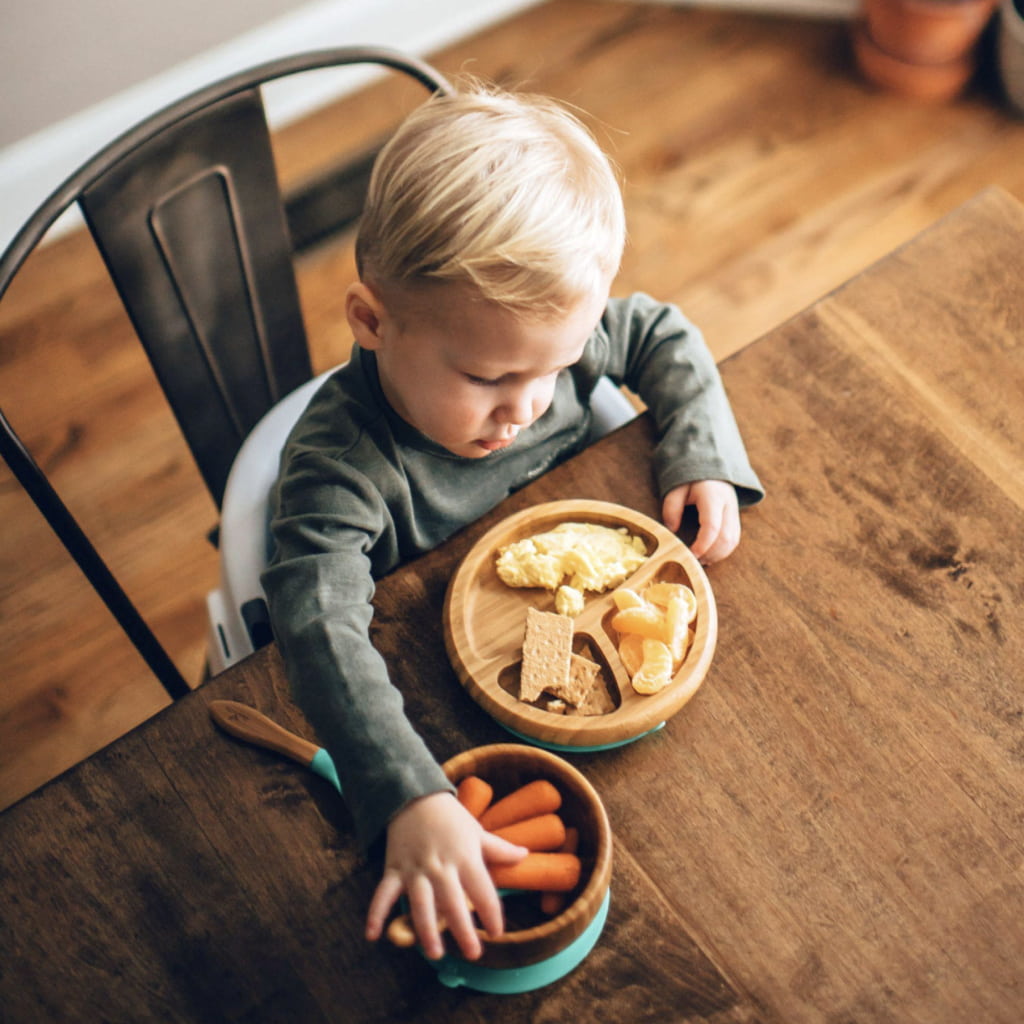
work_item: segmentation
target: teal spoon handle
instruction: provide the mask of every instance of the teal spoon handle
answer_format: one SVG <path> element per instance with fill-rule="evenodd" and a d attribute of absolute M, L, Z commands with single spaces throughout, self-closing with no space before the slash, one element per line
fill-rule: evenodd
<path fill-rule="evenodd" d="M 331 783 L 340 794 L 341 788 L 335 766 L 327 751 L 287 730 L 250 706 L 238 702 L 226 700 L 212 700 L 209 706 L 210 715 L 219 727 L 235 737 L 284 755 L 307 767 Z"/>
<path fill-rule="evenodd" d="M 319 748 L 314 755 L 309 765 L 312 771 L 332 784 L 341 795 L 342 791 L 335 764 L 325 749 Z"/>

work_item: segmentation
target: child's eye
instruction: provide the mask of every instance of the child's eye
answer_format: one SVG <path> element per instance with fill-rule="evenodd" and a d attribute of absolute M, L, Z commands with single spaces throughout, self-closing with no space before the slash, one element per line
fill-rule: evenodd
<path fill-rule="evenodd" d="M 466 374 L 466 379 L 471 383 L 478 386 L 487 387 L 492 387 L 496 386 L 501 382 L 497 379 L 488 379 L 469 374 Z"/>

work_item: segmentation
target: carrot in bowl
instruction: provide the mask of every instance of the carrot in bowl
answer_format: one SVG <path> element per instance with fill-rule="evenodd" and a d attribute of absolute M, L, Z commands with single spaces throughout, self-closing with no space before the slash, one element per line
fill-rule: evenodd
<path fill-rule="evenodd" d="M 581 862 L 576 855 L 569 853 L 532 852 L 515 865 L 497 865 L 490 868 L 490 875 L 495 885 L 500 888 L 547 892 L 551 891 L 562 892 L 570 891 L 578 884 L 581 873 Z"/>
<path fill-rule="evenodd" d="M 488 831 L 493 831 L 526 819 L 558 810 L 562 802 L 560 793 L 550 781 L 543 779 L 537 779 L 510 793 L 490 806 L 480 817 L 480 824 Z"/>
<path fill-rule="evenodd" d="M 560 817 L 554 813 L 545 813 L 493 830 L 494 834 L 516 845 L 523 846 L 532 851 L 557 851 L 565 841 L 566 829 Z"/>
<path fill-rule="evenodd" d="M 549 916 L 556 916 L 564 909 L 566 901 L 565 893 L 549 891 L 542 893 L 540 899 L 540 905 L 542 912 Z M 575 827 L 566 827 L 565 832 L 565 839 L 557 852 L 571 853 L 575 855 L 578 851 L 579 833 Z"/>
<path fill-rule="evenodd" d="M 470 775 L 460 781 L 457 787 L 457 797 L 459 801 L 478 820 L 490 804 L 493 796 L 493 788 L 485 781 L 477 776 Z"/>

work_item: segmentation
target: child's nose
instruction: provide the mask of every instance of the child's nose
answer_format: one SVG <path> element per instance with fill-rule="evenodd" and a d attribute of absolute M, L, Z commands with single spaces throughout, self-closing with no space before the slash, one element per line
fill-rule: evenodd
<path fill-rule="evenodd" d="M 500 421 L 519 426 L 529 425 L 533 418 L 534 394 L 532 388 L 520 388 L 505 395 L 497 417 Z"/>

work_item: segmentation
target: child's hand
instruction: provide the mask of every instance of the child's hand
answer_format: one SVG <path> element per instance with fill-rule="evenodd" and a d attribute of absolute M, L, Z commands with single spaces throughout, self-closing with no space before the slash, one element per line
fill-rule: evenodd
<path fill-rule="evenodd" d="M 528 851 L 486 832 L 451 793 L 434 793 L 411 802 L 393 818 L 388 828 L 385 870 L 371 902 L 366 925 L 366 937 L 373 942 L 380 937 L 387 916 L 401 894 L 406 892 L 415 931 L 426 956 L 435 960 L 445 951 L 436 922 L 441 914 L 464 956 L 471 960 L 480 957 L 483 949 L 466 900 L 470 899 L 487 934 L 500 936 L 504 927 L 502 905 L 487 870 L 490 864 L 517 864 Z"/>
<path fill-rule="evenodd" d="M 695 504 L 698 514 L 699 529 L 691 548 L 692 553 L 706 566 L 726 558 L 739 544 L 741 531 L 738 501 L 735 488 L 727 482 L 715 480 L 705 480 L 682 485 L 667 493 L 663 501 L 662 516 L 664 524 L 675 533 L 681 526 L 684 507 Z"/>

